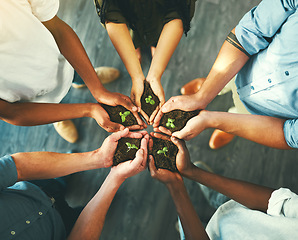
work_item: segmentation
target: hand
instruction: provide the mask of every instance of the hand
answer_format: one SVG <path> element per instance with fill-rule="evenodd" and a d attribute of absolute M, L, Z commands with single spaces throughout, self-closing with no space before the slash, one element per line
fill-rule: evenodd
<path fill-rule="evenodd" d="M 165 101 L 165 96 L 163 88 L 160 82 L 160 78 L 159 80 L 152 80 L 148 81 L 152 89 L 154 94 L 159 98 L 160 103 L 151 115 L 149 119 L 149 124 L 153 124 L 156 114 L 159 112 L 160 108 L 164 105 Z"/>
<path fill-rule="evenodd" d="M 132 82 L 131 97 L 132 100 L 140 110 L 141 111 L 139 111 L 146 121 L 147 123 L 149 122 L 149 118 L 147 114 L 141 109 L 141 97 L 144 91 L 144 80 L 142 81 L 134 81 Z"/>
<path fill-rule="evenodd" d="M 191 111 L 201 109 L 203 109 L 199 102 L 198 102 L 196 98 L 196 94 L 192 94 L 194 95 L 187 95 L 171 97 L 161 108 L 157 114 L 154 120 L 153 127 L 156 128 L 159 126 L 161 118 L 162 118 L 163 114 L 171 111 L 177 109 L 187 111 Z"/>
<path fill-rule="evenodd" d="M 132 112 L 132 113 L 135 117 L 138 123 L 138 125 L 129 127 L 129 129 L 133 130 L 137 130 L 146 128 L 147 127 L 145 123 L 143 122 L 138 113 L 140 110 L 141 109 L 136 106 L 135 106 L 129 97 L 119 93 L 114 93 L 110 92 L 107 90 L 103 90 L 99 95 L 101 96 L 96 100 L 100 103 L 106 104 L 111 106 L 115 106 L 120 105 Z"/>
<path fill-rule="evenodd" d="M 179 131 L 177 131 L 173 133 L 168 129 L 162 126 L 155 128 L 154 129 L 155 132 L 160 132 L 166 134 L 170 136 L 173 136 L 180 139 L 187 140 L 187 141 L 193 138 L 201 133 L 201 132 L 210 127 L 210 126 L 209 122 L 211 118 L 209 112 L 205 110 L 202 110 L 198 115 L 190 119 L 186 124 L 184 128 Z"/>
<path fill-rule="evenodd" d="M 182 175 L 186 175 L 188 173 L 194 168 L 195 168 L 194 164 L 190 161 L 190 156 L 187 148 L 184 141 L 182 140 L 177 139 L 177 138 L 172 136 L 171 139 L 171 140 L 178 148 L 178 152 L 176 158 L 176 165 L 178 170 Z"/>
<path fill-rule="evenodd" d="M 119 140 L 124 137 L 135 138 L 141 138 L 146 137 L 147 140 L 148 136 L 148 135 L 146 131 L 134 132 L 129 132 L 129 128 L 125 128 L 125 129 L 112 134 L 104 140 L 103 144 L 102 144 L 101 148 L 98 149 L 94 152 L 99 154 L 98 158 L 100 162 L 100 164 L 99 168 L 102 167 L 108 167 L 112 166 L 113 162 L 113 159 L 118 143 Z"/>
<path fill-rule="evenodd" d="M 141 145 L 140 148 L 136 153 L 136 157 L 132 160 L 126 161 L 121 163 L 116 166 L 112 167 L 110 174 L 114 175 L 117 178 L 122 181 L 139 173 L 145 170 L 147 166 L 147 159 L 148 149 L 147 144 L 148 146 L 149 135 L 147 134 L 146 133 L 141 141 Z"/>
<path fill-rule="evenodd" d="M 183 181 L 181 176 L 179 173 L 175 173 L 165 169 L 157 169 L 155 165 L 154 159 L 152 155 L 150 155 L 149 158 L 149 168 L 151 176 L 151 177 L 160 181 L 167 185 L 173 184 Z"/>

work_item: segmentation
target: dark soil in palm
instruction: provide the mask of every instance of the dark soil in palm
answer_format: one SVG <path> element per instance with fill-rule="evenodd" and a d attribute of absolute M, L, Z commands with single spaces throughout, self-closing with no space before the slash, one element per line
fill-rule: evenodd
<path fill-rule="evenodd" d="M 201 110 L 189 111 L 190 112 L 179 110 L 174 110 L 170 112 L 164 114 L 160 121 L 160 123 L 159 125 L 164 127 L 168 129 L 172 132 L 178 131 L 182 129 L 186 124 L 188 120 L 197 115 L 200 111 Z M 172 124 L 170 123 L 171 121 L 172 123 Z"/>
<path fill-rule="evenodd" d="M 126 108 L 120 105 L 116 106 L 111 106 L 103 104 L 100 105 L 105 109 L 109 116 L 111 121 L 114 122 L 122 124 L 124 126 L 129 126 L 138 125 L 137 121 L 135 117 L 131 112 L 125 117 L 125 121 L 121 121 L 123 120 L 120 115 L 120 113 L 123 114 L 128 111 Z"/>
<path fill-rule="evenodd" d="M 115 153 L 114 156 L 113 162 L 113 166 L 117 165 L 122 162 L 128 161 L 129 160 L 133 160 L 137 151 L 140 147 L 141 141 L 141 139 L 131 138 L 121 138 L 118 142 L 117 148 Z M 134 147 L 135 145 L 137 148 L 137 149 Z"/>
<path fill-rule="evenodd" d="M 178 147 L 173 143 L 171 141 L 165 140 L 158 138 L 152 137 L 153 141 L 153 146 L 150 152 L 151 155 L 153 155 L 155 163 L 157 169 L 160 168 L 169 170 L 173 172 L 178 172 L 176 165 L 176 156 L 178 152 Z M 163 151 L 165 147 L 167 148 L 167 151 Z"/>
<path fill-rule="evenodd" d="M 160 102 L 158 98 L 153 92 L 149 83 L 145 80 L 144 83 L 144 91 L 141 97 L 141 107 L 144 112 L 150 117 L 151 115 L 159 104 Z"/>

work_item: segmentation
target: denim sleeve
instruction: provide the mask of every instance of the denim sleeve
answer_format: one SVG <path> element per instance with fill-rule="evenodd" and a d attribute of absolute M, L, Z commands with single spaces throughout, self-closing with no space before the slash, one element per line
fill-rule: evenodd
<path fill-rule="evenodd" d="M 285 120 L 284 127 L 284 133 L 286 141 L 289 146 L 293 148 L 298 148 L 298 119 L 291 119 L 286 121 Z"/>
<path fill-rule="evenodd" d="M 264 0 L 256 7 L 255 7 L 247 13 L 244 16 L 236 27 L 235 31 L 237 39 L 246 51 L 251 55 L 258 53 L 261 50 L 266 48 L 270 44 L 271 39 L 289 16 L 294 13 L 297 8 L 298 0 Z"/>
<path fill-rule="evenodd" d="M 16 166 L 14 161 L 12 157 L 8 155 L 7 155 L 0 158 L 0 190 L 13 185 L 17 182 L 17 178 L 18 178 Z"/>

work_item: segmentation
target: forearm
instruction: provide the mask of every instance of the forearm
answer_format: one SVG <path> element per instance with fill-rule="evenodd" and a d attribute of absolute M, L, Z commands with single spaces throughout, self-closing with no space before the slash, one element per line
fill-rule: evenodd
<path fill-rule="evenodd" d="M 129 31 L 126 25 L 127 24 L 118 24 L 110 22 L 106 22 L 106 28 L 109 36 L 115 48 L 123 62 L 133 82 L 136 81 L 143 81 L 145 78 L 139 61 L 134 47 L 133 42 L 130 36 Z"/>
<path fill-rule="evenodd" d="M 104 88 L 102 84 L 98 78 L 95 71 L 85 50 L 81 42 L 76 34 L 71 27 L 67 25 L 67 24 L 57 17 L 54 17 L 53 19 L 43 24 L 50 30 L 53 35 L 61 53 L 69 62 L 84 81 L 86 85 L 98 102 L 98 97 L 100 93 Z"/>
<path fill-rule="evenodd" d="M 149 81 L 154 80 L 160 80 L 163 73 L 164 72 L 167 65 L 177 46 L 178 45 L 183 34 L 183 25 L 181 20 L 179 19 L 175 19 L 164 25 L 164 26 L 157 45 L 156 50 L 152 59 L 152 60 L 148 74 L 146 79 Z"/>
<path fill-rule="evenodd" d="M 229 42 L 225 41 L 222 46 L 216 59 L 206 79 L 202 85 L 199 91 L 195 94 L 195 98 L 203 109 L 212 101 L 223 88 L 240 70 L 245 64 L 249 58 L 245 53 L 241 51 Z"/>
<path fill-rule="evenodd" d="M 92 110 L 95 104 L 94 103 L 74 104 L 61 104 L 39 103 L 8 103 L 3 101 L 0 103 L 1 117 L 2 120 L 14 125 L 25 126 L 32 126 L 46 124 L 64 120 L 85 117 L 92 117 Z"/>
<path fill-rule="evenodd" d="M 82 239 L 87 240 L 98 240 L 101 234 L 104 224 L 106 215 L 112 201 L 117 191 L 121 185 L 123 181 L 118 179 L 112 175 L 110 173 L 102 185 L 100 189 L 83 210 L 75 224 L 68 238 L 68 240 Z"/>
<path fill-rule="evenodd" d="M 186 189 L 184 185 L 183 181 L 172 184 L 168 184 L 167 187 L 172 197 L 176 207 L 177 212 L 179 216 L 184 232 L 185 235 L 188 240 L 194 239 L 198 239 L 202 240 L 205 239 L 209 239 L 209 238 L 192 204 Z"/>
<path fill-rule="evenodd" d="M 268 207 L 268 202 L 274 189 L 269 188 L 238 180 L 231 179 L 208 172 L 194 166 L 188 171 L 183 173 L 182 175 L 188 178 L 200 183 L 221 193 L 245 206 L 249 208 L 266 212 Z"/>
<path fill-rule="evenodd" d="M 69 154 L 50 152 L 31 152 L 17 153 L 12 155 L 17 168 L 18 176 L 18 181 L 32 180 L 37 179 L 46 179 L 59 177 L 71 174 L 76 172 L 99 168 L 100 167 L 104 167 L 97 164 L 99 163 L 98 154 L 100 150 L 95 150 L 95 151 L 83 153 L 75 153 Z"/>
<path fill-rule="evenodd" d="M 208 112 L 206 116 L 209 122 L 209 127 L 216 128 L 229 133 L 233 134 L 264 145 L 275 148 L 282 149 L 291 149 L 287 144 L 284 136 L 283 127 L 285 120 L 277 118 L 266 116 L 243 114 L 237 114 L 222 112 Z"/>

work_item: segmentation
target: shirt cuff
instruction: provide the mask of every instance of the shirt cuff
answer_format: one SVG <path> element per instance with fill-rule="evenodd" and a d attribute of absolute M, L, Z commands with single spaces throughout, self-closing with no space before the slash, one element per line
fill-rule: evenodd
<path fill-rule="evenodd" d="M 13 185 L 17 182 L 18 178 L 18 175 L 15 163 L 12 157 L 8 155 L 7 155 L 0 158 L 0 190 L 2 190 L 2 189 Z"/>
<path fill-rule="evenodd" d="M 298 148 L 298 119 L 290 119 L 285 121 L 283 129 L 284 133 L 285 139 L 288 145 L 289 146 L 293 148 Z"/>
<path fill-rule="evenodd" d="M 284 204 L 292 198 L 296 196 L 298 196 L 292 192 L 288 189 L 284 188 L 280 188 L 280 189 L 274 191 L 271 195 L 268 206 L 267 213 L 268 214 L 272 216 L 285 216 L 284 209 L 283 211 L 284 205 Z"/>

